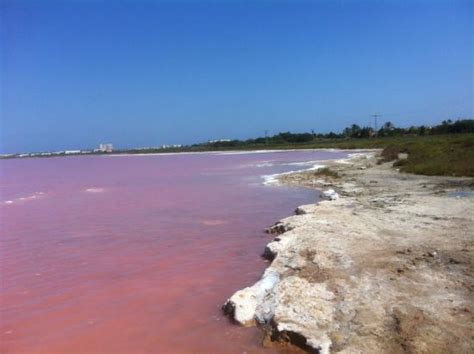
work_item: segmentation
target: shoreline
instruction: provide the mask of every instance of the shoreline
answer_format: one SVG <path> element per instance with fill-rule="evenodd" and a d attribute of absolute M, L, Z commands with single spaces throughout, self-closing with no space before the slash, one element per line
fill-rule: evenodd
<path fill-rule="evenodd" d="M 390 163 L 377 164 L 376 158 L 366 158 L 377 153 L 368 152 L 348 159 L 327 161 L 325 166 L 336 172 L 335 176 L 320 176 L 313 169 L 277 176 L 279 183 L 322 190 L 332 190 L 336 194 L 326 193 L 330 200 L 298 207 L 295 215 L 281 220 L 267 230 L 277 236 L 265 247 L 264 256 L 272 261 L 258 282 L 233 294 L 223 306 L 224 311 L 235 321 L 245 326 L 260 326 L 264 331 L 264 345 L 290 344 L 309 352 L 327 353 L 331 352 L 352 353 L 378 352 L 383 353 L 427 352 L 434 353 L 467 353 L 472 350 L 471 327 L 473 316 L 472 238 L 474 202 L 472 187 L 472 178 L 432 177 L 399 173 Z"/>
<path fill-rule="evenodd" d="M 231 155 L 260 154 L 269 153 L 290 152 L 294 152 L 307 151 L 305 152 L 316 151 L 342 152 L 346 151 L 371 152 L 381 150 L 379 149 L 350 149 L 328 148 L 305 148 L 301 149 L 285 149 L 253 150 L 237 150 L 199 151 L 189 152 L 191 151 L 175 152 L 145 153 L 134 153 L 102 154 L 97 156 L 109 157 L 132 156 L 155 156 L 178 155 L 202 155 L 200 154 L 209 155 Z M 299 170 L 294 172 L 300 172 Z"/>
<path fill-rule="evenodd" d="M 327 167 L 332 166 L 336 163 L 341 164 L 350 164 L 352 159 L 356 159 L 361 156 L 370 156 L 370 158 L 373 158 L 375 153 L 380 152 L 382 149 L 359 149 L 354 153 L 349 153 L 346 158 L 329 160 L 319 160 L 315 161 L 303 162 L 291 163 L 294 165 L 307 165 L 312 164 L 311 167 L 299 170 L 295 170 L 284 172 L 268 175 L 263 175 L 262 177 L 264 180 L 263 185 L 276 185 L 281 184 L 281 181 L 285 176 L 312 171 L 316 171 Z M 341 150 L 327 149 L 333 151 L 345 151 Z"/>
<path fill-rule="evenodd" d="M 224 155 L 258 154 L 269 153 L 287 152 L 308 151 L 335 151 L 333 152 L 342 151 L 372 151 L 381 150 L 378 148 L 374 149 L 370 148 L 296 148 L 290 148 L 286 149 L 259 149 L 251 150 L 253 149 L 245 150 L 215 150 L 193 151 L 183 151 L 179 152 L 175 151 L 165 152 L 155 152 L 145 153 L 141 152 L 131 153 L 127 152 L 97 153 L 84 153 L 64 154 L 38 155 L 41 153 L 30 153 L 36 155 L 26 156 L 0 156 L 0 160 L 22 159 L 41 158 L 77 157 L 85 157 L 89 156 L 104 157 L 142 156 L 154 156 L 193 155 L 197 154 Z"/>

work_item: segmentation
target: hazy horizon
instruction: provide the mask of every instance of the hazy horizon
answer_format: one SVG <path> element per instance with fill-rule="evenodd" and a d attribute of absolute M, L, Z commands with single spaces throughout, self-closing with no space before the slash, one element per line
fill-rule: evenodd
<path fill-rule="evenodd" d="M 389 120 L 399 126 L 438 124 L 441 120 L 473 116 L 472 87 L 473 64 L 472 43 L 474 5 L 469 1 L 440 2 L 310 1 L 213 2 L 207 1 L 126 1 L 112 4 L 101 1 L 7 1 L 1 4 L 1 134 L 0 153 L 95 148 L 99 143 L 110 142 L 119 148 L 154 146 L 165 144 L 191 144 L 219 138 L 246 139 L 286 131 L 338 132 L 350 124 L 369 125 L 373 113 L 381 113 L 380 124 Z"/>
<path fill-rule="evenodd" d="M 10 154 L 33 153 L 47 152 L 79 150 L 87 151 L 88 150 L 94 150 L 100 147 L 99 145 L 108 143 L 112 144 L 114 150 L 127 150 L 155 148 L 162 148 L 163 146 L 174 147 L 171 145 L 179 145 L 183 147 L 190 146 L 197 144 L 204 144 L 214 140 L 238 140 L 242 141 L 264 137 L 264 134 L 257 136 L 228 139 L 225 135 L 219 138 L 202 141 L 198 141 L 182 144 L 178 142 L 165 144 L 157 143 L 153 145 L 145 146 L 118 146 L 112 142 L 108 141 L 101 141 L 95 145 L 87 146 L 83 146 L 80 148 L 73 146 L 66 147 L 62 149 L 50 150 L 35 150 L 37 151 L 29 150 L 19 151 L 4 153 L 0 150 L 0 154 L 4 154 L 8 155 Z M 314 130 L 314 132 L 308 131 L 291 131 L 291 133 L 305 133 L 324 134 L 333 132 L 337 134 L 343 133 L 343 128 L 340 129 L 324 132 Z M 368 127 L 373 129 L 374 125 L 374 118 L 369 118 L 367 124 L 359 126 L 362 128 Z M 286 133 L 283 131 L 273 133 L 268 130 L 263 133 L 267 133 L 269 138 L 280 133 Z M 379 120 L 383 117 L 379 117 L 378 125 L 378 129 L 381 129 L 384 124 L 388 120 Z M 420 123 L 416 126 L 421 126 L 430 127 L 430 125 Z M 396 128 L 410 128 L 411 126 L 396 126 Z M 213 151 L 201 151 L 198 153 L 204 153 L 211 152 Z M 437 123 L 441 124 L 443 122 L 434 122 L 433 126 L 437 125 Z M 326 148 L 315 148 L 315 150 L 323 150 Z M 460 117 L 460 119 L 468 118 L 469 119 L 473 119 L 470 117 Z M 352 123 L 346 127 L 350 128 L 351 125 L 356 123 Z M 450 117 L 445 119 L 450 121 Z M 181 153 L 190 153 L 185 151 L 184 151 Z M 451 119 L 452 121 L 456 120 Z"/>

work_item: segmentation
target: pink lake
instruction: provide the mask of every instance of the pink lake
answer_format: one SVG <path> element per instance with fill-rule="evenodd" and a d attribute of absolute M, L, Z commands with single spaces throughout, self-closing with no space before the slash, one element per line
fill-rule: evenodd
<path fill-rule="evenodd" d="M 279 350 L 261 348 L 259 329 L 235 326 L 221 313 L 221 304 L 237 290 L 256 282 L 267 265 L 260 256 L 270 237 L 262 231 L 280 218 L 290 215 L 297 205 L 316 202 L 316 191 L 263 184 L 263 175 L 308 168 L 325 159 L 346 157 L 345 151 L 303 151 L 229 154 L 189 154 L 133 156 L 94 156 L 0 160 L 0 282 L 0 353 L 275 353 Z"/>

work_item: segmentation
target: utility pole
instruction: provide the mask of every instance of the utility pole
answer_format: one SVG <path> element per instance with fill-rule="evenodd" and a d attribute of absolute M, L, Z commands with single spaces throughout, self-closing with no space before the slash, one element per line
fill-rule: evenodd
<path fill-rule="evenodd" d="M 375 135 L 377 135 L 378 131 L 378 117 L 382 116 L 379 114 L 373 114 L 372 116 L 374 119 L 374 125 Z"/>
<path fill-rule="evenodd" d="M 265 143 L 268 144 L 268 136 L 269 130 L 265 130 L 264 133 L 265 131 Z"/>

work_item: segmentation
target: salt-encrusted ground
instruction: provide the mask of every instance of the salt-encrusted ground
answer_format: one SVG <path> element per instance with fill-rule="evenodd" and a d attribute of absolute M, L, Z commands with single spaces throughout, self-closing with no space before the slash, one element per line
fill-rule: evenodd
<path fill-rule="evenodd" d="M 224 306 L 225 311 L 243 325 L 260 325 L 266 330 L 265 344 L 289 342 L 309 352 L 372 353 L 472 353 L 473 261 L 474 202 L 471 179 L 417 176 L 400 173 L 389 164 L 376 165 L 376 157 L 357 156 L 347 163 L 331 162 L 330 168 L 339 172 L 340 178 L 323 178 L 312 171 L 281 176 L 280 182 L 325 190 L 334 189 L 340 197 L 317 204 L 299 207 L 296 214 L 277 223 L 269 231 L 277 236 L 267 246 L 264 252 L 272 261 L 259 282 L 234 294 Z"/>

